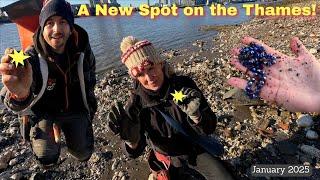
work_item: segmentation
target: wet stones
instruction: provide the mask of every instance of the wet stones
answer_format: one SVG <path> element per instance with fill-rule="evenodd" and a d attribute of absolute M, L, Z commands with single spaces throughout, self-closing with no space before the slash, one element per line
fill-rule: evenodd
<path fill-rule="evenodd" d="M 22 173 L 18 173 L 20 172 L 14 174 L 9 178 L 13 180 L 18 180 L 22 179 L 23 176 Z"/>
<path fill-rule="evenodd" d="M 1 109 L 0 112 L 0 116 L 2 116 L 8 113 L 8 111 L 5 107 L 4 109 Z"/>
<path fill-rule="evenodd" d="M 113 163 L 111 167 L 112 170 L 116 170 L 117 169 L 120 162 L 121 161 L 117 158 L 116 158 Z"/>
<path fill-rule="evenodd" d="M 160 54 L 166 58 L 171 59 L 174 57 L 181 55 L 181 52 L 179 50 L 173 49 L 168 49 L 170 50 L 165 50 Z"/>
<path fill-rule="evenodd" d="M 117 171 L 119 172 L 115 172 L 114 177 L 113 175 L 112 180 L 126 180 L 128 176 L 127 173 L 128 172 L 122 171 Z"/>
<path fill-rule="evenodd" d="M 19 131 L 19 128 L 17 127 L 10 127 L 8 131 L 9 133 L 9 134 L 13 135 L 17 135 Z"/>
<path fill-rule="evenodd" d="M 1 180 L 4 179 L 2 180 L 10 179 L 10 176 L 12 176 L 12 173 L 10 171 L 6 171 L 1 173 L 0 174 L 0 178 Z"/>
<path fill-rule="evenodd" d="M 288 133 L 282 132 L 284 131 L 277 131 L 277 133 L 275 135 L 275 139 L 277 142 L 284 141 L 289 139 L 289 137 Z"/>
<path fill-rule="evenodd" d="M 39 173 L 33 173 L 30 178 L 30 180 L 40 180 L 45 179 L 45 175 L 41 173 L 37 172 Z"/>
<path fill-rule="evenodd" d="M 315 140 L 319 138 L 319 137 L 318 133 L 312 130 L 308 130 L 306 134 L 306 137 L 311 140 Z"/>
<path fill-rule="evenodd" d="M 15 159 L 10 160 L 9 165 L 12 166 L 16 165 L 19 161 L 19 159 L 17 158 L 13 158 Z"/>
<path fill-rule="evenodd" d="M 191 45 L 196 46 L 198 47 L 201 48 L 205 45 L 206 42 L 204 41 L 198 40 Z"/>
<path fill-rule="evenodd" d="M 19 119 L 18 118 L 14 118 L 14 120 L 10 122 L 10 127 L 19 127 L 20 123 L 19 124 Z"/>
<path fill-rule="evenodd" d="M 238 88 L 234 88 L 226 92 L 223 96 L 223 100 L 233 97 L 239 90 Z"/>
<path fill-rule="evenodd" d="M 96 153 L 93 153 L 89 161 L 92 163 L 96 163 L 100 161 L 101 155 L 102 154 L 99 154 L 95 152 Z"/>
<path fill-rule="evenodd" d="M 277 124 L 279 128 L 281 128 L 283 130 L 288 131 L 290 126 L 290 124 L 289 123 L 284 121 L 279 121 L 281 122 L 277 122 L 279 123 Z"/>
<path fill-rule="evenodd" d="M 266 119 L 260 119 L 256 126 L 257 126 L 258 129 L 263 130 L 267 129 L 267 127 L 268 127 L 270 123 L 270 119 L 268 118 Z"/>
<path fill-rule="evenodd" d="M 12 116 L 8 115 L 4 115 L 2 118 L 3 122 L 6 123 L 11 123 L 9 122 L 13 119 Z"/>
<path fill-rule="evenodd" d="M 306 153 L 307 154 L 313 158 L 315 157 L 316 158 L 320 158 L 320 150 L 312 146 L 308 145 L 302 145 L 300 148 L 302 152 Z"/>
<path fill-rule="evenodd" d="M 109 75 L 110 78 L 117 78 L 123 76 L 127 74 L 127 71 L 123 69 L 113 69 Z"/>
<path fill-rule="evenodd" d="M 4 144 L 7 139 L 8 138 L 6 138 L 1 135 L 0 136 L 0 147 L 3 143 Z"/>
<path fill-rule="evenodd" d="M 233 136 L 232 133 L 232 132 L 231 128 L 226 128 L 224 131 L 224 136 L 227 138 L 229 138 Z"/>
<path fill-rule="evenodd" d="M 8 164 L 2 161 L 0 161 L 0 170 L 6 169 L 8 166 Z"/>
<path fill-rule="evenodd" d="M 9 160 L 11 159 L 13 154 L 12 153 L 11 151 L 8 151 L 0 155 L 0 170 L 6 169 L 8 165 Z"/>
<path fill-rule="evenodd" d="M 314 159 L 306 154 L 302 154 L 300 155 L 299 156 L 299 161 L 302 163 L 307 163 L 311 164 L 313 160 L 311 159 Z"/>
<path fill-rule="evenodd" d="M 317 132 L 313 130 L 309 129 L 314 125 L 314 122 L 312 118 L 309 114 L 303 114 L 299 116 L 297 122 L 298 127 L 300 127 L 305 128 L 306 132 L 306 138 L 310 139 L 311 140 L 315 140 L 319 138 L 319 136 Z"/>
<path fill-rule="evenodd" d="M 234 130 L 239 131 L 241 130 L 242 126 L 240 122 L 236 122 L 236 127 L 235 125 Z"/>
<path fill-rule="evenodd" d="M 313 48 L 312 48 L 308 51 L 312 54 L 315 54 L 319 51 L 317 49 Z"/>
<path fill-rule="evenodd" d="M 307 128 L 312 126 L 314 122 L 313 121 L 312 117 L 311 116 L 307 114 L 302 114 L 304 115 L 301 115 L 298 117 L 297 124 L 300 128 L 301 127 Z"/>

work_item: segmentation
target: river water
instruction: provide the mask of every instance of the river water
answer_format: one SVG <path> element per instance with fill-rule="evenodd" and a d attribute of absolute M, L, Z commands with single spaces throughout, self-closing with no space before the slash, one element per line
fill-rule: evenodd
<path fill-rule="evenodd" d="M 214 31 L 204 32 L 199 30 L 200 25 L 216 25 L 237 24 L 250 19 L 244 13 L 244 9 L 240 8 L 241 4 L 236 4 L 239 14 L 235 17 L 211 16 L 208 8 L 206 8 L 206 15 L 199 17 L 190 17 L 184 16 L 181 9 L 179 9 L 179 16 L 175 17 L 165 17 L 161 16 L 153 20 L 149 18 L 143 17 L 136 13 L 130 17 L 111 17 L 107 16 L 93 17 L 86 17 L 78 18 L 74 21 L 79 25 L 86 29 L 89 35 L 91 46 L 96 57 L 97 65 L 97 71 L 100 72 L 107 69 L 119 66 L 120 64 L 120 51 L 119 46 L 123 37 L 130 35 L 136 36 L 140 39 L 148 39 L 154 43 L 157 48 L 165 49 L 172 48 L 179 48 L 184 46 L 190 42 L 197 40 L 215 36 L 218 33 Z M 0 24 L 0 55 L 3 54 L 6 47 L 11 47 L 19 49 L 20 45 L 17 30 L 15 24 Z"/>

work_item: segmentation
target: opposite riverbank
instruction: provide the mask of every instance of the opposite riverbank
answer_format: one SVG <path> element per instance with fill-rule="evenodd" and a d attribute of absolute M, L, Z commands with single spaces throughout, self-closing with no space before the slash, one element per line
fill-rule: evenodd
<path fill-rule="evenodd" d="M 249 35 L 261 40 L 284 53 L 292 54 L 289 49 L 289 42 L 292 36 L 298 36 L 310 51 L 320 60 L 320 23 L 319 14 L 314 18 L 292 18 L 266 19 L 256 18 L 248 22 L 236 26 L 219 27 L 220 33 L 216 37 L 196 41 L 181 49 L 170 49 L 162 52 L 162 56 L 175 66 L 177 73 L 191 76 L 203 92 L 209 103 L 212 110 L 216 112 L 219 121 L 216 132 L 224 141 L 226 152 L 223 159 L 230 164 L 236 174 L 242 179 L 250 178 L 250 167 L 254 164 L 309 164 L 314 168 L 313 175 L 308 179 L 320 179 L 320 146 L 319 139 L 306 138 L 306 133 L 312 131 L 320 134 L 319 115 L 304 116 L 304 119 L 313 120 L 313 125 L 306 128 L 299 127 L 296 120 L 301 115 L 266 105 L 263 101 L 252 101 L 246 98 L 241 91 L 233 90 L 225 81 L 232 76 L 243 76 L 229 65 L 230 55 L 229 51 L 239 43 L 241 37 Z M 80 163 L 73 160 L 66 152 L 64 140 L 62 140 L 62 152 L 59 165 L 49 170 L 44 170 L 35 162 L 28 144 L 22 143 L 19 135 L 18 118 L 5 110 L 1 113 L 0 126 L 0 178 L 12 177 L 17 179 L 21 178 L 40 177 L 50 179 L 146 179 L 149 173 L 145 155 L 133 160 L 126 158 L 121 151 L 119 138 L 112 135 L 107 128 L 106 116 L 112 103 L 116 101 L 124 102 L 128 99 L 132 81 L 125 71 L 115 69 L 100 76 L 95 92 L 99 101 L 99 106 L 94 123 L 95 144 L 96 150 L 89 162 Z M 208 30 L 213 27 L 207 26 L 199 28 Z M 306 0 L 306 4 L 311 2 Z"/>

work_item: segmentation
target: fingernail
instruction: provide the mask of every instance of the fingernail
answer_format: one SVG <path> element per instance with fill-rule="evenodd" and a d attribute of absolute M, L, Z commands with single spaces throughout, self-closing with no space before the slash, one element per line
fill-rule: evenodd
<path fill-rule="evenodd" d="M 11 64 L 9 64 L 9 68 L 12 69 L 15 67 Z"/>

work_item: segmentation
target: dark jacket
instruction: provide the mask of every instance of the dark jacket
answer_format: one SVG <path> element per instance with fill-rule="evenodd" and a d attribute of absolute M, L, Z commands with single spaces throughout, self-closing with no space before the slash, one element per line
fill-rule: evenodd
<path fill-rule="evenodd" d="M 30 95 L 24 102 L 18 102 L 7 97 L 3 98 L 6 105 L 12 110 L 18 112 L 28 107 L 35 97 L 41 90 L 43 82 L 40 66 L 39 54 L 43 57 L 47 64 L 48 68 L 48 76 L 47 85 L 43 95 L 31 108 L 32 112 L 37 115 L 52 114 L 63 112 L 72 112 L 87 111 L 83 101 L 77 69 L 77 62 L 79 59 L 80 53 L 84 53 L 83 65 L 83 69 L 85 88 L 87 103 L 89 107 L 89 111 L 92 119 L 97 109 L 97 102 L 94 93 L 94 87 L 96 83 L 95 68 L 95 58 L 91 49 L 87 32 L 79 26 L 75 25 L 74 30 L 67 43 L 67 47 L 65 53 L 61 55 L 56 54 L 50 50 L 50 49 L 43 39 L 40 28 L 37 31 L 34 36 L 34 46 L 29 49 L 26 53 L 30 56 L 29 61 L 32 66 L 33 72 L 33 81 Z"/>
<path fill-rule="evenodd" d="M 132 149 L 125 145 L 124 145 L 126 153 L 131 157 L 135 158 L 142 153 L 147 141 L 153 149 L 165 155 L 174 156 L 179 156 L 183 155 L 192 156 L 196 155 L 202 151 L 202 149 L 196 145 L 194 145 L 167 123 L 157 110 L 161 110 L 163 112 L 171 115 L 176 120 L 183 124 L 188 128 L 190 133 L 195 133 L 203 135 L 212 134 L 216 126 L 216 116 L 211 110 L 206 100 L 202 94 L 200 109 L 201 117 L 200 122 L 196 124 L 173 102 L 173 98 L 171 94 L 175 90 L 179 91 L 184 87 L 196 89 L 201 92 L 192 79 L 185 76 L 178 76 L 174 75 L 170 77 L 165 77 L 164 84 L 158 92 L 153 92 L 146 89 L 139 83 L 136 82 L 135 89 L 125 108 L 127 113 L 134 124 L 132 128 L 140 132 L 141 136 L 138 147 L 136 149 Z"/>

